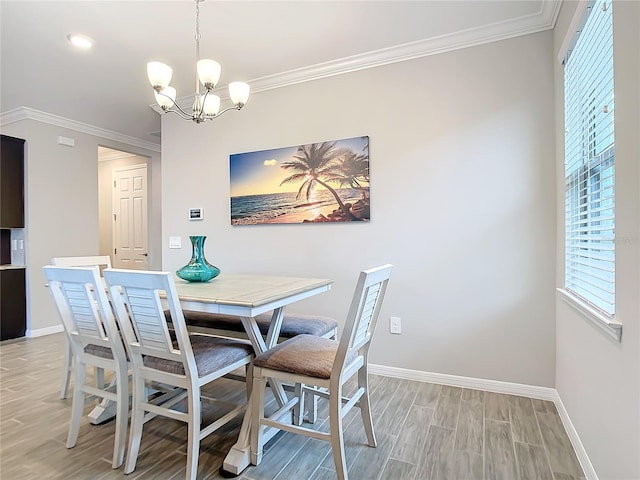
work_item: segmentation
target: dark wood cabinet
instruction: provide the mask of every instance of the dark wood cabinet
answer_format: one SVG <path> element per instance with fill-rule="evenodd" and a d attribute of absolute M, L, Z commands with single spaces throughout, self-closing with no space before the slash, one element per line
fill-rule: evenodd
<path fill-rule="evenodd" d="M 26 332 L 26 306 L 25 283 L 25 268 L 13 268 L 0 268 L 0 340 L 5 340 L 24 337 Z"/>
<path fill-rule="evenodd" d="M 0 144 L 0 265 L 0 320 L 0 340 L 5 340 L 24 337 L 26 332 L 26 271 L 24 266 L 11 266 L 11 229 L 24 229 L 24 174 L 25 140 L 4 135 L 1 135 Z"/>
<path fill-rule="evenodd" d="M 0 152 L 0 228 L 10 229 L 13 228 L 24 228 L 24 150 L 25 140 L 3 135 L 1 135 Z"/>

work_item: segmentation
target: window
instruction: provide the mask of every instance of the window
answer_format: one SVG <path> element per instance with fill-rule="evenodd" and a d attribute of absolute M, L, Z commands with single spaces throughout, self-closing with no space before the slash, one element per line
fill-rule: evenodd
<path fill-rule="evenodd" d="M 613 319 L 615 312 L 615 212 L 614 194 L 615 184 L 613 51 L 612 0 L 599 0 L 589 3 L 578 30 L 564 59 L 565 111 L 565 290 L 608 318 Z"/>

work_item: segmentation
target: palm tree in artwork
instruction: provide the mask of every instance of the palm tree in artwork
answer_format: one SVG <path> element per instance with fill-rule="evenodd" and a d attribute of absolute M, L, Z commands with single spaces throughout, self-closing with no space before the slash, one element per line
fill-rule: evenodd
<path fill-rule="evenodd" d="M 324 142 L 299 146 L 292 160 L 282 163 L 281 168 L 295 172 L 283 180 L 280 185 L 303 181 L 297 193 L 297 199 L 305 196 L 307 200 L 317 185 L 321 185 L 333 195 L 343 213 L 351 219 L 356 221 L 360 219 L 354 215 L 344 204 L 337 192 L 326 182 L 335 180 L 341 176 L 342 157 L 347 152 L 343 149 L 337 148 L 335 142 Z"/>
<path fill-rule="evenodd" d="M 328 181 L 335 181 L 339 182 L 340 186 L 360 190 L 363 199 L 367 199 L 367 195 L 369 180 L 369 159 L 366 153 L 357 154 L 349 149 L 342 156 L 340 169 L 335 179 L 328 179 Z"/>

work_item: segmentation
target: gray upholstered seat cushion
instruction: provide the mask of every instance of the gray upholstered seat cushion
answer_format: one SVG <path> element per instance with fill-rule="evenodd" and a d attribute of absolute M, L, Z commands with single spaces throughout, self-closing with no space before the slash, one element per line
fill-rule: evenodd
<path fill-rule="evenodd" d="M 84 347 L 84 351 L 89 354 L 99 357 L 113 360 L 113 356 L 111 348 L 99 345 L 90 344 Z"/>
<path fill-rule="evenodd" d="M 114 359 L 112 351 L 110 347 L 102 346 L 100 345 L 90 344 L 85 346 L 84 351 L 89 354 L 99 357 L 112 360 Z M 119 332 L 123 347 L 127 344 L 126 343 L 123 338 L 121 332 Z M 128 353 L 125 348 L 124 353 L 127 361 L 129 361 Z"/>
<path fill-rule="evenodd" d="M 197 367 L 199 377 L 202 377 L 228 366 L 242 359 L 248 355 L 253 354 L 253 349 L 251 345 L 247 343 L 227 338 L 214 337 L 203 335 L 191 335 L 189 336 Z M 145 366 L 175 374 L 185 375 L 183 363 L 150 356 L 145 356 L 143 360 Z"/>
<path fill-rule="evenodd" d="M 336 329 L 338 325 L 337 321 L 329 317 L 312 315 L 292 314 L 285 314 L 280 333 L 280 337 L 290 338 L 302 334 L 306 334 L 318 336 L 322 336 Z M 187 326 L 195 326 L 240 332 L 244 332 L 244 328 L 239 317 L 219 314 L 185 310 L 183 312 Z M 255 317 L 262 334 L 267 335 L 271 319 L 271 313 L 265 313 Z"/>
<path fill-rule="evenodd" d="M 259 355 L 254 359 L 254 366 L 271 369 L 318 378 L 329 379 L 332 371 L 336 353 L 339 345 L 337 340 L 303 334 L 287 340 Z"/>

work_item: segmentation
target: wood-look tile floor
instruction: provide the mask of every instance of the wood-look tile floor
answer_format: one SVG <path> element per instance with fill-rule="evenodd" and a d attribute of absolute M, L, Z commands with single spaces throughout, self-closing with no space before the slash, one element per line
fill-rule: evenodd
<path fill-rule="evenodd" d="M 567 480 L 585 477 L 553 403 L 528 398 L 371 375 L 370 381 L 372 404 L 378 448 L 368 448 L 358 409 L 354 408 L 345 419 L 346 456 L 351 480 L 417 480 L 438 479 Z M 8 480 L 73 479 L 103 480 L 110 479 L 182 479 L 185 475 L 187 430 L 183 423 L 158 417 L 145 425 L 136 471 L 126 477 L 121 469 L 111 470 L 114 422 L 96 426 L 83 421 L 77 446 L 69 450 L 65 446 L 71 401 L 58 398 L 62 368 L 63 333 L 43 337 L 0 343 L 0 478 Z M 323 480 L 336 478 L 329 443 L 285 432 L 268 443 L 261 465 L 247 468 L 239 478 L 243 480 Z M 218 469 L 239 432 L 241 417 L 201 442 L 198 479 L 220 479 Z M 222 378 L 214 386 L 216 391 L 239 400 L 244 395 L 244 384 Z M 322 408 L 314 428 L 327 429 L 327 408 Z M 87 403 L 87 412 L 93 407 Z"/>

